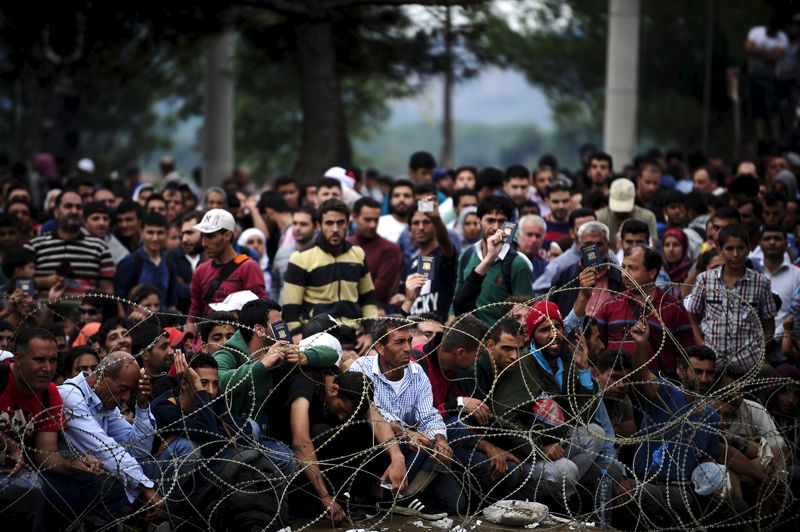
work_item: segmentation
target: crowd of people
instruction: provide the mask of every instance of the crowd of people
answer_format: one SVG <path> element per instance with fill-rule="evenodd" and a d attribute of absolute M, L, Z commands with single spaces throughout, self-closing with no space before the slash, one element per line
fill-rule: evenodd
<path fill-rule="evenodd" d="M 798 218 L 800 156 L 773 150 L 752 161 L 728 161 L 653 150 L 617 170 L 611 155 L 585 144 L 579 170 L 570 172 L 547 154 L 534 166 L 440 168 L 427 151 L 411 154 L 407 177 L 392 179 L 372 170 L 332 168 L 312 184 L 281 176 L 257 188 L 242 167 L 219 187 L 201 188 L 166 159 L 156 180 L 135 170 L 105 180 L 85 158 L 73 169 L 41 154 L 32 169 L 21 163 L 0 168 L 0 423 L 3 469 L 0 475 L 0 516 L 23 529 L 50 530 L 158 523 L 219 530 L 280 529 L 299 517 L 351 523 L 391 513 L 429 519 L 473 515 L 496 500 L 543 501 L 552 511 L 614 529 L 795 527 L 800 493 L 800 333 L 800 224 Z"/>

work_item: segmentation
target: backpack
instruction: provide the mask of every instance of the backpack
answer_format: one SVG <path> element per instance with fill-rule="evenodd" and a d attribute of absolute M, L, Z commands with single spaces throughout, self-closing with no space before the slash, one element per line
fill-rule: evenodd
<path fill-rule="evenodd" d="M 254 449 L 240 449 L 232 456 L 225 456 L 217 459 L 224 461 L 224 467 L 215 473 L 203 473 L 209 477 L 209 484 L 198 491 L 192 498 L 197 508 L 202 510 L 203 526 L 218 532 L 229 531 L 244 531 L 279 530 L 288 525 L 288 491 L 289 481 L 261 451 Z"/>
<path fill-rule="evenodd" d="M 513 248 L 510 247 L 504 258 L 501 262 L 502 272 L 505 287 L 509 295 L 513 295 L 513 290 L 511 278 L 512 276 L 512 268 L 514 260 L 519 253 Z M 459 269 L 464 272 L 470 260 L 475 253 L 475 246 L 469 246 L 462 254 L 459 263 Z"/>

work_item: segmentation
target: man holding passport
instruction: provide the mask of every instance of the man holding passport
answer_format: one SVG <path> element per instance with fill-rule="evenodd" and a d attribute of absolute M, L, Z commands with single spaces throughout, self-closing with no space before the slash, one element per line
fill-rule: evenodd
<path fill-rule="evenodd" d="M 444 223 L 440 217 L 435 202 L 432 197 L 421 199 L 409 212 L 409 233 L 416 252 L 406 261 L 405 268 L 405 298 L 401 295 L 395 296 L 394 301 L 403 304 L 403 309 L 408 309 L 410 314 L 435 313 L 444 321 L 453 299 L 455 284 L 457 255 Z"/>
<path fill-rule="evenodd" d="M 477 214 L 481 221 L 482 239 L 474 245 L 463 251 L 458 261 L 455 291 L 456 295 L 465 281 L 481 262 L 488 251 L 487 240 L 499 230 L 503 230 L 506 239 L 497 257 L 484 276 L 476 303 L 478 316 L 487 326 L 491 326 L 501 318 L 503 312 L 501 306 L 489 304 L 504 301 L 509 295 L 523 295 L 532 296 L 532 266 L 528 258 L 515 250 L 509 242 L 514 239 L 515 228 L 504 226 L 513 216 L 514 206 L 507 197 L 489 195 L 478 204 Z M 454 315 L 451 307 L 450 314 Z"/>

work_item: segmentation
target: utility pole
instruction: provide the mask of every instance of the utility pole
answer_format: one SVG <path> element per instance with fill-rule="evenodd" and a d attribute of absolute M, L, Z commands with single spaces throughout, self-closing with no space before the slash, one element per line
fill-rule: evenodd
<path fill-rule="evenodd" d="M 234 165 L 234 135 L 233 131 L 234 121 L 234 33 L 230 30 L 226 30 L 210 39 L 205 51 L 205 79 L 203 138 L 203 154 L 202 187 L 218 186 L 233 173 Z"/>
<path fill-rule="evenodd" d="M 613 157 L 615 167 L 620 168 L 634 159 L 637 147 L 637 125 L 640 7 L 640 0 L 609 0 L 609 13 L 606 72 L 606 96 L 604 116 L 604 149 Z"/>

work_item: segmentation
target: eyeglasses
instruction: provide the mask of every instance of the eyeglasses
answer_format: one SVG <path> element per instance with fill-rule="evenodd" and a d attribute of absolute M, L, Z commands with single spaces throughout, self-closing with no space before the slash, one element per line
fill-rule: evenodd
<path fill-rule="evenodd" d="M 99 314 L 99 310 L 98 310 L 94 308 L 81 308 L 81 313 L 83 314 L 87 314 L 94 315 Z"/>

